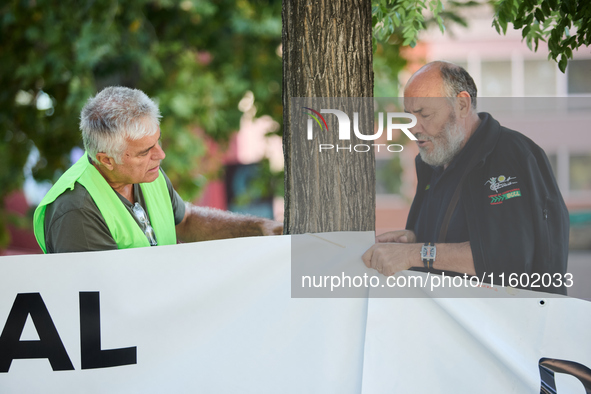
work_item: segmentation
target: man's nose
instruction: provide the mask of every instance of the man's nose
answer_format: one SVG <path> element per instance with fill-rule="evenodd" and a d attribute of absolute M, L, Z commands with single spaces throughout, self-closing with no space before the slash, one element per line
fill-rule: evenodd
<path fill-rule="evenodd" d="M 420 121 L 418 119 L 417 122 L 415 126 L 408 129 L 416 138 L 416 135 L 421 133 L 422 129 L 423 129 Z"/>
<path fill-rule="evenodd" d="M 163 160 L 166 156 L 166 155 L 160 144 L 158 142 L 154 148 L 152 158 L 154 160 Z"/>

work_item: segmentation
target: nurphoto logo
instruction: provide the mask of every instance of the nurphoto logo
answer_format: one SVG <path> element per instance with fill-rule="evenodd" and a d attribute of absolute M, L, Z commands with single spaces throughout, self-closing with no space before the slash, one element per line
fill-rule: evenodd
<path fill-rule="evenodd" d="M 322 114 L 332 114 L 337 116 L 339 140 L 347 141 L 351 139 L 351 122 L 349 117 L 345 112 L 334 109 L 320 109 L 320 112 L 308 107 L 302 107 L 304 114 L 310 116 L 307 122 L 307 140 L 314 140 L 314 123 L 318 124 L 316 128 L 327 133 L 330 132 L 326 121 Z M 417 121 L 415 115 L 409 113 L 391 112 L 386 112 L 386 134 L 388 142 L 393 140 L 393 130 L 400 130 L 411 140 L 415 141 L 418 139 L 408 130 L 416 125 Z M 353 152 L 368 152 L 373 148 L 379 152 L 381 147 L 385 147 L 389 152 L 402 152 L 403 146 L 399 144 L 373 144 L 337 145 L 319 143 L 319 152 L 332 150 Z M 366 141 L 374 141 L 382 136 L 384 129 L 384 112 L 378 112 L 378 130 L 373 134 L 365 134 L 361 133 L 359 125 L 359 112 L 353 112 L 353 130 L 356 137 L 361 140 Z M 401 118 L 410 120 L 410 123 L 394 123 L 394 119 L 399 119 Z"/>

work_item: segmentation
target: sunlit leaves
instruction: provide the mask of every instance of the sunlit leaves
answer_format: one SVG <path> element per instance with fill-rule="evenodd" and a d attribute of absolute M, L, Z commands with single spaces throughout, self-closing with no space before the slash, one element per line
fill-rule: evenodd
<path fill-rule="evenodd" d="M 422 12 L 428 9 L 432 12 L 436 19 L 442 8 L 441 2 L 437 0 L 429 0 L 428 2 L 424 0 L 377 0 L 373 2 L 372 13 L 374 21 L 374 37 L 380 41 L 386 41 L 395 31 L 399 30 L 403 41 L 403 45 L 415 46 L 418 38 L 418 32 L 425 28 L 425 18 Z M 443 31 L 445 29 L 442 22 L 440 26 Z"/>
<path fill-rule="evenodd" d="M 499 32 L 505 34 L 509 23 L 513 24 L 514 29 L 522 29 L 522 36 L 528 46 L 532 50 L 537 51 L 540 40 L 548 43 L 549 57 L 557 62 L 561 71 L 565 72 L 568 61 L 572 56 L 573 51 L 582 46 L 589 46 L 591 42 L 591 2 L 584 0 L 503 0 L 494 2 L 495 14 L 493 21 L 493 25 Z"/>
<path fill-rule="evenodd" d="M 372 8 L 374 32 L 374 52 L 377 47 L 376 41 L 395 43 L 403 45 L 414 47 L 418 40 L 419 33 L 433 25 L 437 26 L 442 34 L 446 32 L 446 24 L 452 23 L 467 26 L 467 22 L 461 15 L 459 10 L 481 5 L 481 3 L 472 0 L 464 1 L 453 0 L 444 2 L 440 0 L 372 0 Z"/>

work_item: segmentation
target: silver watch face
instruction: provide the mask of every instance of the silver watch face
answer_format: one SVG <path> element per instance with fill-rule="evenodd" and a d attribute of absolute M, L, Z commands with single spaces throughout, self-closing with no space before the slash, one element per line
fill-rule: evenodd
<path fill-rule="evenodd" d="M 427 246 L 423 245 L 421 251 L 421 255 L 422 259 L 433 260 L 435 259 L 436 255 L 436 249 L 435 245 L 433 245 Z"/>

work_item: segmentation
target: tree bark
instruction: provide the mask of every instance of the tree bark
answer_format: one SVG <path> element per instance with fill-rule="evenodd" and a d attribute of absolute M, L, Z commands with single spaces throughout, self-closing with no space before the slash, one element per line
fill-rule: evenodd
<path fill-rule="evenodd" d="M 366 231 L 375 229 L 375 157 L 373 151 L 359 152 L 354 151 L 356 144 L 372 142 L 358 140 L 353 133 L 353 111 L 360 113 L 360 127 L 367 134 L 373 134 L 373 103 L 369 98 L 373 97 L 372 40 L 371 0 L 284 0 L 282 13 L 283 21 L 282 47 L 283 57 L 284 154 L 285 166 L 285 205 L 284 228 L 287 234 L 336 231 Z M 338 109 L 348 113 L 351 121 L 351 140 L 339 139 L 337 117 L 332 114 L 323 115 L 327 123 L 327 130 L 315 129 L 313 141 L 306 138 L 306 115 L 302 114 L 302 107 L 311 108 L 319 112 L 323 109 Z M 342 148 L 329 151 L 319 151 L 319 143 Z M 303 101 L 293 98 L 310 98 Z"/>

